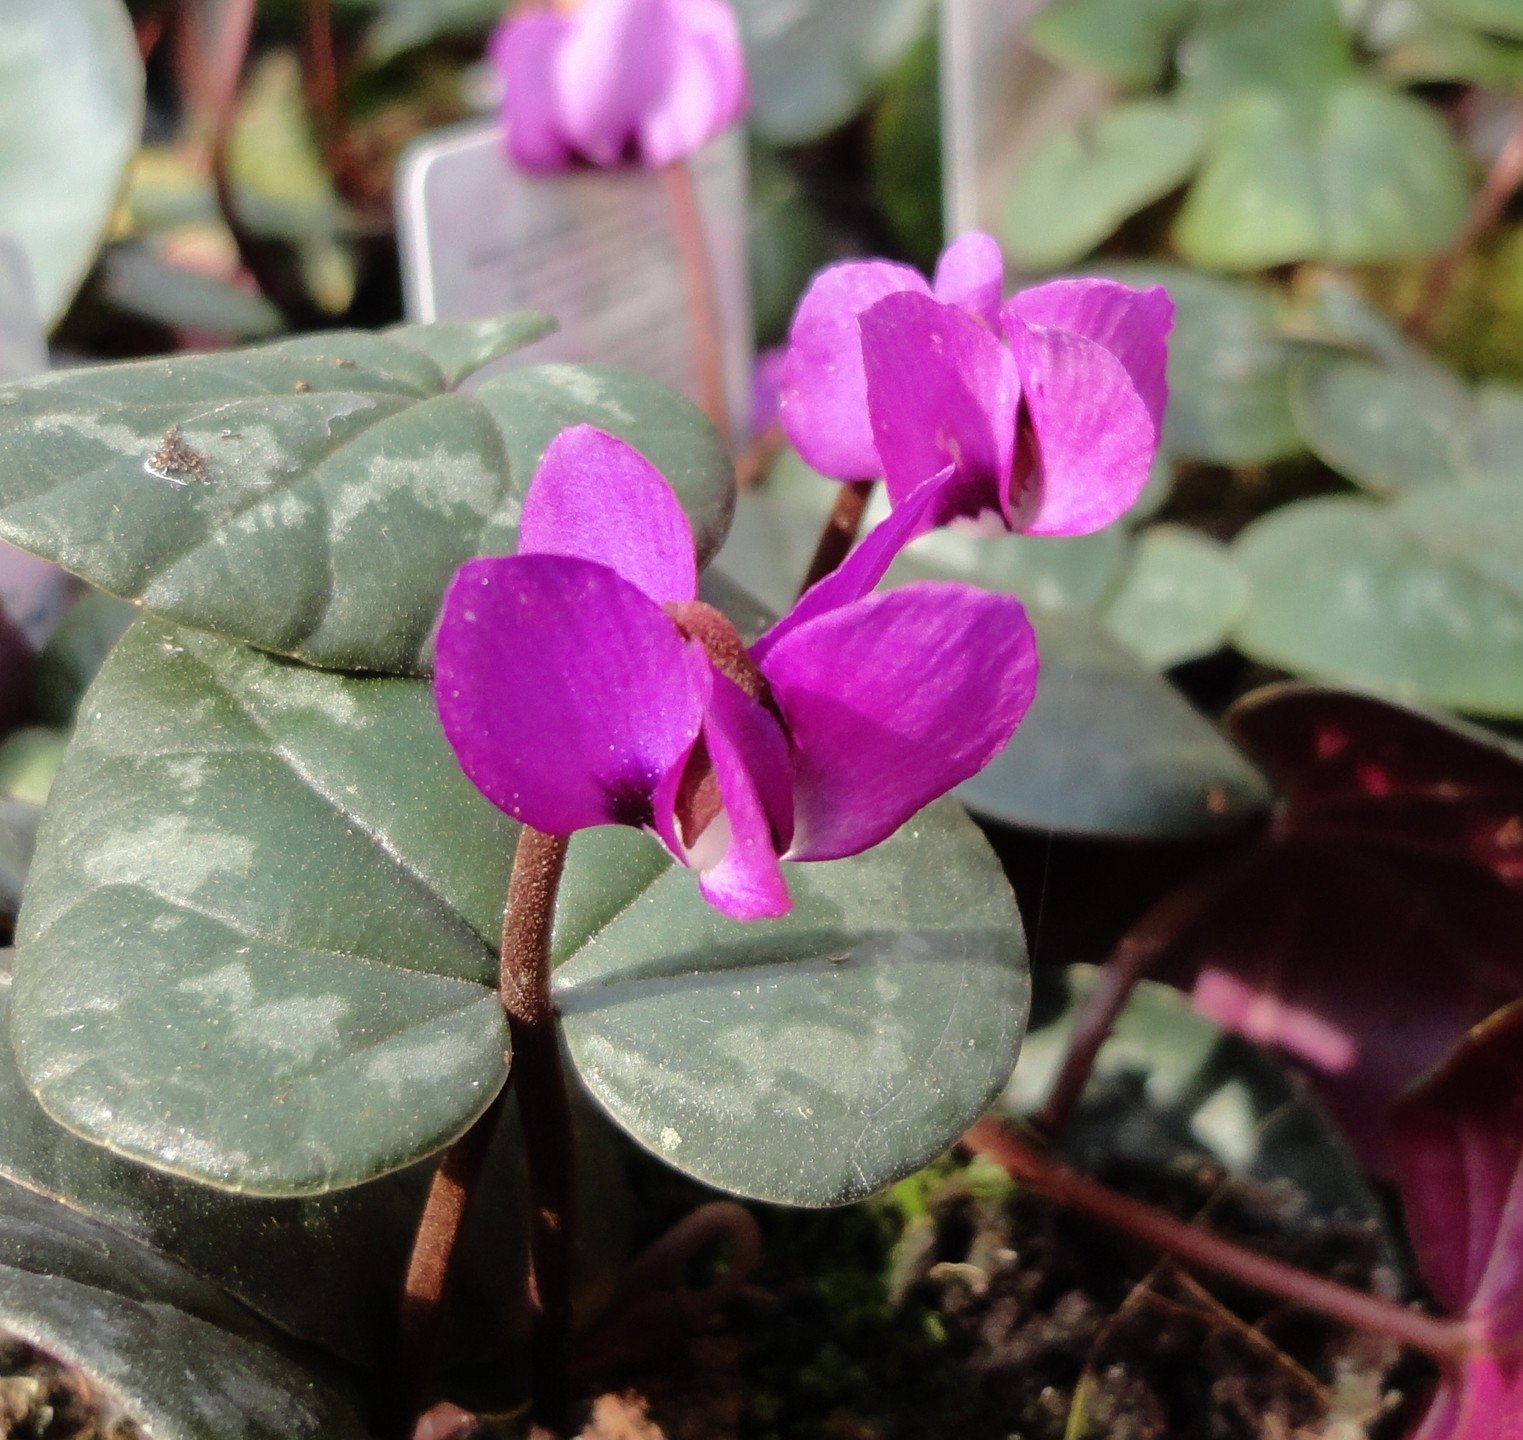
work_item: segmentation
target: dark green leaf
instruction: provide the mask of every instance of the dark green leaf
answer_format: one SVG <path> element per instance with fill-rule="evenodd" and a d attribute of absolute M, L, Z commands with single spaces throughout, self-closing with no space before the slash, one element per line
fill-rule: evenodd
<path fill-rule="evenodd" d="M 498 927 L 515 829 L 460 774 L 437 726 L 429 687 L 417 680 L 348 678 L 292 666 L 196 632 L 141 621 L 115 649 L 92 690 L 52 797 L 18 943 L 13 1030 L 21 1070 L 48 1111 L 82 1134 L 147 1163 L 231 1189 L 268 1194 L 312 1193 L 360 1182 L 436 1150 L 472 1121 L 502 1082 L 505 1030 L 493 988 Z M 797 910 L 789 920 L 750 928 L 722 920 L 651 840 L 625 830 L 594 830 L 574 842 L 556 922 L 567 1036 L 591 1092 L 643 1141 L 720 1186 L 799 1203 L 827 1203 L 889 1182 L 952 1141 L 1013 1064 L 1024 1009 L 1024 953 L 1013 901 L 976 829 L 945 805 L 860 859 L 791 870 Z"/>
<path fill-rule="evenodd" d="M 795 307 L 814 273 L 835 258 L 831 232 L 823 214 L 808 197 L 791 171 L 774 155 L 758 147 L 752 150 L 748 253 L 755 327 L 760 344 L 778 343 L 786 336 Z"/>
<path fill-rule="evenodd" d="M 1225 546 L 1186 527 L 1164 524 L 1145 530 L 1134 548 L 1126 575 L 1101 612 L 1102 625 L 1110 636 L 1146 662 L 1162 669 L 1213 653 L 1225 644 L 1247 603 L 1247 587 Z"/>
<path fill-rule="evenodd" d="M 1171 64 L 1175 43 L 1192 17 L 1199 0 L 1059 0 L 1044 7 L 1033 20 L 1027 33 L 1031 43 L 1059 64 L 1075 68 L 1093 70 L 1124 85 L 1141 89 L 1162 81 Z"/>
<path fill-rule="evenodd" d="M 593 422 L 631 441 L 664 471 L 692 516 L 701 554 L 711 554 L 727 529 L 734 474 L 721 443 L 695 407 L 651 381 L 598 367 L 542 366 L 496 376 L 467 394 L 449 388 L 458 375 L 542 333 L 539 316 L 511 320 L 300 338 L 242 352 L 57 373 L 0 389 L 0 534 L 159 614 L 326 666 L 412 673 L 424 667 L 441 593 L 457 565 L 474 555 L 512 550 L 521 498 L 546 445 L 564 425 Z"/>
<path fill-rule="evenodd" d="M 1100 1051 L 1082 1104 L 1064 1138 L 1064 1147 L 1088 1168 L 1118 1158 L 1168 1167 L 1192 1156 L 1204 1156 L 1233 1173 L 1266 1183 L 1289 1180 L 1319 1214 L 1366 1220 L 1385 1229 L 1384 1213 L 1332 1120 L 1308 1092 L 1257 1046 L 1223 1030 L 1196 1012 L 1186 997 L 1168 986 L 1142 981 Z M 1037 969 L 1031 1025 L 1017 1070 L 1001 1104 L 1016 1115 L 1030 1115 L 1045 1101 L 1073 1034 L 1079 1008 L 1093 992 L 1102 972 L 1093 966 Z"/>
<path fill-rule="evenodd" d="M 1517 539 L 1523 532 L 1523 488 L 1512 483 L 1410 490 L 1393 504 L 1338 497 L 1301 502 L 1261 518 L 1241 535 L 1234 549 L 1250 584 L 1251 602 L 1236 639 L 1243 650 L 1266 664 L 1479 714 L 1503 717 L 1523 715 L 1523 558 Z"/>
<path fill-rule="evenodd" d="M 1383 262 L 1438 251 L 1453 239 L 1465 216 L 1469 192 L 1465 157 L 1436 114 L 1421 102 L 1364 80 L 1349 80 L 1310 96 L 1268 91 L 1241 94 L 1223 108 L 1211 149 L 1176 223 L 1173 238 L 1186 260 L 1209 269 L 1248 270 L 1307 260 L 1347 264 Z"/>
<path fill-rule="evenodd" d="M 1164 838 L 1229 828 L 1268 804 L 1269 794 L 1263 779 L 1232 745 L 1171 686 L 1081 616 L 1036 616 L 1043 667 L 1036 701 L 1008 748 L 982 773 L 959 788 L 958 796 L 981 816 L 1004 823 L 1068 834 Z"/>
<path fill-rule="evenodd" d="M 1259 465 L 1297 453 L 1303 448 L 1290 408 L 1287 384 L 1292 349 L 1280 335 L 1282 316 L 1271 293 L 1252 284 L 1196 274 L 1182 267 L 1151 265 L 1110 265 L 1104 272 L 1133 285 L 1165 284 L 1176 305 L 1176 327 L 1170 341 L 1170 399 L 1166 423 L 1165 449 L 1174 456 L 1229 465 Z"/>
<path fill-rule="evenodd" d="M 39 807 L 25 801 L 0 796 L 0 920 L 7 921 L 15 916 L 32 857 L 41 812 Z M 8 925 L 3 925 L 0 931 L 8 930 Z"/>
<path fill-rule="evenodd" d="M 60 317 L 91 264 L 140 136 L 143 114 L 143 74 L 131 21 L 121 0 L 0 0 L 0 217 L 26 248 L 41 311 L 50 321 Z"/>
<path fill-rule="evenodd" d="M 28 727 L 13 732 L 0 742 L 0 796 L 8 796 L 38 807 L 44 805 L 68 738 L 61 732 L 40 727 Z"/>
<path fill-rule="evenodd" d="M 1001 236 L 1013 261 L 1035 270 L 1053 270 L 1079 261 L 1116 230 L 1125 219 L 1182 185 L 1193 171 L 1204 148 L 1206 133 L 1202 122 L 1192 113 L 1161 100 L 1142 100 L 1110 108 L 1089 124 L 1056 134 L 1029 160 L 1008 197 Z"/>
<path fill-rule="evenodd" d="M 139 244 L 109 247 L 102 258 L 99 295 L 115 309 L 165 326 L 190 328 L 237 340 L 266 339 L 278 334 L 284 327 L 280 311 L 260 294 L 247 291 L 236 284 L 165 261 L 147 245 Z"/>
<path fill-rule="evenodd" d="M 79 702 L 107 654 L 128 627 L 137 612 L 132 606 L 100 591 L 80 597 L 51 636 L 37 660 L 34 682 L 35 706 L 40 718 L 50 725 L 64 728 L 73 724 Z"/>
<path fill-rule="evenodd" d="M 42 1275 L 0 1264 L 0 1327 L 79 1368 L 155 1440 L 368 1440 L 347 1402 L 277 1351 L 188 1315 L 173 1306 L 54 1274 Z M 75 1241 L 75 1252 L 88 1264 L 102 1238 Z"/>
<path fill-rule="evenodd" d="M 939 50 L 937 37 L 933 32 L 915 44 L 895 69 L 887 83 L 871 132 L 873 191 L 905 258 L 929 272 L 933 269 L 943 245 L 942 143 L 940 121 Z"/>
<path fill-rule="evenodd" d="M 775 0 L 735 0 L 747 56 L 752 95 L 750 123 L 762 137 L 773 144 L 795 144 L 819 138 L 855 115 L 922 32 L 933 10 L 932 0 L 856 0 L 846 5 L 837 0 L 793 0 L 782 6 Z"/>
<path fill-rule="evenodd" d="M 1214 113 L 1247 90 L 1273 90 L 1285 95 L 1315 97 L 1317 93 L 1354 72 L 1353 55 L 1334 0 L 1235 0 L 1226 4 L 1204 1 L 1179 47 L 1176 60 L 1180 76 L 1178 97 L 1204 113 Z"/>
<path fill-rule="evenodd" d="M 1024 942 L 1012 897 L 991 851 L 958 807 L 944 801 L 919 814 L 883 846 L 851 860 L 793 867 L 788 876 L 796 907 L 787 920 L 737 927 L 705 905 L 688 875 L 669 869 L 556 971 L 556 996 L 570 1053 L 589 1090 L 634 1137 L 674 1166 L 723 1189 L 780 1203 L 826 1206 L 856 1200 L 908 1174 L 944 1151 L 1006 1082 L 1020 1044 L 1029 997 Z"/>
<path fill-rule="evenodd" d="M 1523 10 L 1515 0 L 1419 0 L 1426 10 L 1442 18 L 1498 35 L 1523 40 Z"/>

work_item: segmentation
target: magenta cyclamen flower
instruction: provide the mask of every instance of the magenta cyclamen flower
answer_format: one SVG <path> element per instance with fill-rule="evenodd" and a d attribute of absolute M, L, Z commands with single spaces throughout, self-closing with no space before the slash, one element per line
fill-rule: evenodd
<path fill-rule="evenodd" d="M 1034 697 L 1037 664 L 1033 633 L 1017 600 L 956 584 L 920 584 L 869 597 L 896 547 L 869 535 L 854 555 L 748 649 L 726 617 L 698 599 L 695 548 L 689 524 L 665 478 L 631 446 L 587 425 L 563 432 L 550 446 L 524 500 L 517 556 L 472 560 L 459 570 L 446 594 L 436 649 L 436 698 L 444 730 L 465 772 L 494 805 L 539 830 L 559 834 L 616 822 L 649 830 L 683 863 L 699 871 L 702 894 L 737 920 L 778 916 L 790 907 L 779 859 L 824 860 L 856 854 L 882 841 L 919 809 L 983 767 L 1006 743 Z"/>
<path fill-rule="evenodd" d="M 1002 257 L 992 237 L 972 232 L 944 251 L 931 284 L 914 269 L 885 262 L 847 262 L 822 271 L 803 298 L 792 325 L 781 407 L 783 427 L 802 457 L 822 473 L 843 480 L 884 478 L 895 506 L 933 477 L 942 491 L 927 523 L 992 515 L 1005 529 L 1048 535 L 1081 535 L 1108 525 L 1136 502 L 1156 456 L 1166 398 L 1166 341 L 1173 319 L 1173 303 L 1162 287 L 1140 290 L 1106 279 L 1058 280 L 1021 291 L 1001 307 Z"/>
<path fill-rule="evenodd" d="M 549 8 L 523 8 L 506 19 L 492 38 L 491 53 L 504 81 L 504 115 L 510 156 L 529 171 L 552 173 L 583 165 L 661 167 L 690 156 L 744 113 L 748 100 L 744 61 L 735 17 L 723 0 L 587 0 L 571 13 Z"/>

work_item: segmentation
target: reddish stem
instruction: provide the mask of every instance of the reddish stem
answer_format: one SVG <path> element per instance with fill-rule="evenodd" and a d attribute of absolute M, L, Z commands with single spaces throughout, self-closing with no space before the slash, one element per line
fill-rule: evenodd
<path fill-rule="evenodd" d="M 398 1365 L 403 1399 L 401 1412 L 409 1418 L 418 1414 L 427 1399 L 436 1369 L 439 1321 L 448 1278 L 465 1220 L 494 1137 L 507 1094 L 505 1086 L 469 1130 L 446 1153 L 432 1180 L 417 1230 L 405 1279 L 398 1338 Z"/>
<path fill-rule="evenodd" d="M 528 1174 L 530 1211 L 529 1255 L 530 1347 L 533 1418 L 549 1434 L 561 1423 L 567 1402 L 567 1345 L 570 1327 L 575 1210 L 575 1163 L 572 1118 L 559 1047 L 551 989 L 550 949 L 556 899 L 568 846 L 567 837 L 546 835 L 525 825 L 519 839 L 509 889 L 502 944 L 500 984 L 512 1042 L 512 1064 Z"/>
<path fill-rule="evenodd" d="M 1520 106 L 1508 137 L 1473 202 L 1466 220 L 1453 244 L 1435 261 L 1427 273 L 1419 300 L 1404 326 L 1405 332 L 1410 339 L 1421 342 L 1428 337 L 1446 300 L 1461 263 L 1480 238 L 1497 223 L 1510 201 L 1523 185 L 1523 106 Z"/>
<path fill-rule="evenodd" d="M 1123 937 L 1101 970 L 1098 984 L 1082 1004 L 1059 1073 L 1042 1108 L 1032 1119 L 1033 1128 L 1051 1138 L 1061 1134 L 1073 1119 L 1100 1050 L 1136 988 L 1202 912 L 1234 870 L 1213 869 L 1155 903 Z"/>
<path fill-rule="evenodd" d="M 1429 1355 L 1448 1369 L 1460 1364 L 1470 1348 L 1470 1337 L 1462 1322 L 1429 1316 L 1260 1255 L 1091 1180 L 1050 1157 L 999 1121 L 986 1117 L 963 1136 L 964 1146 L 999 1163 L 1014 1179 L 1026 1183 L 1058 1203 L 1085 1214 L 1183 1262 L 1218 1273 L 1241 1284 L 1365 1332 L 1381 1335 Z"/>
<path fill-rule="evenodd" d="M 734 445 L 725 387 L 718 303 L 714 272 L 691 164 L 679 162 L 664 167 L 660 172 L 672 211 L 673 224 L 687 288 L 702 407 L 727 447 L 733 452 Z"/>
<path fill-rule="evenodd" d="M 801 593 L 836 570 L 850 551 L 858 535 L 866 508 L 876 482 L 872 480 L 857 480 L 842 484 L 800 589 Z"/>

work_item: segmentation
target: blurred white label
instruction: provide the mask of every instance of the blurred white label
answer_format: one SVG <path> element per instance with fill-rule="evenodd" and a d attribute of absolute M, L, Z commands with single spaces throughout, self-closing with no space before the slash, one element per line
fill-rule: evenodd
<path fill-rule="evenodd" d="M 940 49 L 945 223 L 949 237 L 979 228 L 999 236 L 1010 191 L 1026 163 L 1050 136 L 1098 114 L 1109 98 L 1103 81 L 1055 67 L 1024 42 L 1025 27 L 1043 7 L 1043 0 L 941 0 Z"/>
<path fill-rule="evenodd" d="M 476 319 L 522 308 L 543 309 L 559 320 L 558 333 L 499 362 L 495 368 L 551 361 L 596 362 L 640 372 L 699 400 L 697 351 L 670 199 L 659 174 L 641 171 L 580 171 L 554 176 L 525 175 L 507 158 L 500 126 L 494 121 L 460 127 L 415 144 L 404 156 L 396 189 L 407 315 L 417 321 Z M 690 161 L 714 277 L 726 396 L 736 441 L 745 439 L 750 422 L 752 335 L 746 248 L 747 168 L 743 133 L 734 126 Z"/>

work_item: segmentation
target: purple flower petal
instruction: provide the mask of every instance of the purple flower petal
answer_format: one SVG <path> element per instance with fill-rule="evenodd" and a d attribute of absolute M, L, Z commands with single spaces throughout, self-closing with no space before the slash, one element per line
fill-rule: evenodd
<path fill-rule="evenodd" d="M 667 480 L 631 445 L 586 423 L 563 431 L 549 445 L 523 501 L 518 553 L 579 557 L 607 566 L 658 604 L 694 599 L 697 592 L 697 564 L 691 526 Z"/>
<path fill-rule="evenodd" d="M 1026 421 L 1019 470 L 1007 513 L 1013 528 L 1034 534 L 1077 535 L 1097 531 L 1126 513 L 1145 487 L 1157 450 L 1159 428 L 1121 359 L 1096 342 L 1070 331 L 1026 324 L 1008 307 L 1005 314 L 1020 379 Z"/>
<path fill-rule="evenodd" d="M 571 166 L 573 155 L 559 125 L 554 79 L 557 53 L 572 29 L 570 17 L 556 12 L 533 9 L 518 11 L 497 28 L 491 43 L 491 56 L 502 77 L 504 88 L 503 113 L 508 151 L 514 162 L 528 171 L 543 173 L 561 171 Z"/>
<path fill-rule="evenodd" d="M 868 411 L 859 316 L 886 296 L 907 292 L 929 297 L 926 279 L 910 267 L 884 262 L 849 262 L 829 267 L 816 276 L 799 305 L 791 327 L 780 402 L 780 420 L 790 441 L 810 466 L 838 480 L 874 479 L 882 473 Z"/>
<path fill-rule="evenodd" d="M 1012 467 L 1019 388 L 1014 360 L 1002 341 L 964 311 L 919 294 L 897 294 L 879 301 L 863 315 L 860 323 L 869 412 L 876 446 L 891 499 L 897 504 L 951 463 L 958 488 L 957 514 L 1000 509 Z"/>
<path fill-rule="evenodd" d="M 800 625 L 772 647 L 762 667 L 789 727 L 794 749 L 795 836 L 789 858 L 820 861 L 858 853 L 885 839 L 919 809 L 981 769 L 1006 744 L 1036 694 L 1037 654 L 1034 634 L 1018 600 L 965 585 L 920 583 L 856 602 Z"/>
<path fill-rule="evenodd" d="M 666 0 L 673 39 L 669 65 L 660 96 L 642 119 L 639 129 L 640 155 L 647 165 L 661 167 L 692 155 L 741 116 L 747 107 L 748 95 L 745 67 L 738 26 L 732 10 L 721 0 Z"/>
<path fill-rule="evenodd" d="M 474 560 L 461 567 L 446 593 L 436 646 L 435 697 L 443 727 L 464 771 L 494 806 L 538 829 L 558 835 L 605 823 L 650 825 L 654 792 L 664 775 L 687 754 L 700 730 L 705 697 L 692 675 L 685 645 L 669 618 L 646 595 L 606 567 L 576 557 L 529 555 Z"/>
<path fill-rule="evenodd" d="M 1160 430 L 1167 397 L 1167 340 L 1173 325 L 1174 303 L 1161 285 L 1142 290 L 1106 279 L 1056 280 L 1021 292 L 1012 298 L 1004 313 L 1007 325 L 1012 315 L 1028 325 L 1067 330 L 1099 344 L 1118 358 L 1156 425 Z"/>
<path fill-rule="evenodd" d="M 944 509 L 955 478 L 950 465 L 894 507 L 887 518 L 874 527 L 838 568 L 810 587 L 787 613 L 751 646 L 752 657 L 759 664 L 782 637 L 805 622 L 864 597 L 878 584 L 906 544 L 935 525 L 937 515 Z"/>
<path fill-rule="evenodd" d="M 688 860 L 698 868 L 700 892 L 722 912 L 739 921 L 771 918 L 788 913 L 791 903 L 779 866 L 775 819 L 780 810 L 788 819 L 782 834 L 784 845 L 792 831 L 789 747 L 776 722 L 765 710 L 725 677 L 716 673 L 710 707 L 702 733 L 718 785 L 723 809 L 699 839 Z"/>
<path fill-rule="evenodd" d="M 997 330 L 1004 282 L 1004 262 L 998 243 L 989 235 L 974 230 L 960 237 L 944 250 L 938 262 L 933 282 L 934 297 L 944 303 L 958 306 L 993 330 Z"/>
<path fill-rule="evenodd" d="M 555 57 L 554 84 L 560 125 L 576 150 L 597 166 L 613 166 L 628 161 L 645 117 L 661 99 L 674 64 L 679 38 L 673 7 L 665 0 L 589 0 L 573 14 L 570 34 Z"/>

